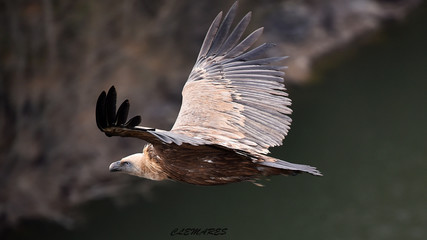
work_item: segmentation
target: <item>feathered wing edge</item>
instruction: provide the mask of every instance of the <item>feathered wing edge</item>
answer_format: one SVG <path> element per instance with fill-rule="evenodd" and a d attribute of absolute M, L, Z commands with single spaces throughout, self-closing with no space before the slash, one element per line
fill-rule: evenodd
<path fill-rule="evenodd" d="M 269 153 L 268 148 L 281 145 L 290 127 L 292 119 L 288 116 L 292 111 L 289 107 L 291 103 L 283 83 L 284 67 L 271 64 L 282 60 L 287 57 L 261 57 L 267 50 L 275 45 L 271 43 L 265 43 L 248 51 L 262 34 L 264 28 L 259 28 L 242 40 L 241 39 L 251 18 L 251 12 L 245 15 L 231 32 L 230 29 L 236 13 L 237 5 L 236 1 L 221 22 L 222 12 L 218 14 L 208 30 L 200 51 L 195 65 L 187 81 L 186 86 L 191 86 L 192 91 L 183 92 L 184 100 L 179 114 L 172 131 L 177 132 L 185 132 L 190 136 L 210 140 L 215 144 L 247 151 L 265 154 Z M 203 101 L 203 94 L 196 94 L 196 92 L 206 91 L 206 95 L 210 94 L 214 95 L 211 103 L 207 102 L 208 109 L 201 110 L 193 103 L 196 97 Z M 201 122 L 196 126 L 196 117 L 189 117 L 189 113 L 202 115 L 208 113 L 217 118 Z M 219 102 L 229 108 L 233 107 L 234 111 L 226 111 L 210 106 Z M 228 123 L 229 133 L 217 128 L 215 122 Z M 229 138 L 230 144 L 224 144 L 224 137 L 241 135 L 239 139 Z M 219 99 L 224 94 L 230 95 L 231 103 L 227 97 Z M 186 96 L 193 101 L 185 101 Z M 198 117 L 203 120 L 203 115 Z"/>
<path fill-rule="evenodd" d="M 130 105 L 127 99 L 122 103 L 116 113 L 116 101 L 117 95 L 114 85 L 109 90 L 107 95 L 103 90 L 98 98 L 96 106 L 96 122 L 99 129 L 104 132 L 109 137 L 109 133 L 106 130 L 110 127 L 120 127 L 127 128 L 131 129 L 138 125 L 141 121 L 141 117 L 139 116 L 132 117 L 129 121 L 126 122 L 128 115 Z"/>
<path fill-rule="evenodd" d="M 114 85 L 109 89 L 108 94 L 104 91 L 101 93 L 97 101 L 96 108 L 96 121 L 98 128 L 108 136 L 135 137 L 144 140 L 153 144 L 172 144 L 181 145 L 184 143 L 194 145 L 202 145 L 207 143 L 202 140 L 193 138 L 180 134 L 162 130 L 137 126 L 141 121 L 141 116 L 136 116 L 127 121 L 130 104 L 128 100 L 123 101 L 116 113 L 116 101 L 117 95 Z"/>
<path fill-rule="evenodd" d="M 232 58 L 244 52 L 255 42 L 262 33 L 263 28 L 259 28 L 247 37 L 239 44 L 237 44 L 241 38 L 249 23 L 251 18 L 251 12 L 247 13 L 236 26 L 233 31 L 229 34 L 231 26 L 236 14 L 238 1 L 236 1 L 232 6 L 224 18 L 221 23 L 222 11 L 218 14 L 210 26 L 206 35 L 197 59 L 198 62 L 203 61 L 206 56 L 220 56 L 224 53 L 228 52 L 227 57 Z"/>

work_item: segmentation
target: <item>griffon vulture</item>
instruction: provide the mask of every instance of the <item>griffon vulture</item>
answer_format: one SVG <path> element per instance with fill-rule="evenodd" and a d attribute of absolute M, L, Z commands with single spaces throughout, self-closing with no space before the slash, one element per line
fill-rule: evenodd
<path fill-rule="evenodd" d="M 142 139 L 148 142 L 141 153 L 133 154 L 111 164 L 109 170 L 113 172 L 117 171 L 152 180 L 161 180 L 170 179 L 198 185 L 215 185 L 257 179 L 264 176 L 277 175 L 294 175 L 304 172 L 314 175 L 321 176 L 320 172 L 314 167 L 291 163 L 268 156 L 268 147 L 280 146 L 290 127 L 291 101 L 288 97 L 283 81 L 283 67 L 271 64 L 285 59 L 285 57 L 259 57 L 274 44 L 266 43 L 247 51 L 262 34 L 263 28 L 259 28 L 241 40 L 243 34 L 251 18 L 251 12 L 245 15 L 232 31 L 231 26 L 236 13 L 237 1 L 230 9 L 222 21 L 222 11 L 218 14 L 209 28 L 194 66 L 183 88 L 182 94 L 183 98 L 181 108 L 175 123 L 170 131 L 136 126 L 142 121 L 139 115 L 128 120 L 129 100 L 124 101 L 116 112 L 116 92 L 113 85 L 107 93 L 103 91 L 98 99 L 96 109 L 96 119 L 98 128 L 108 136 L 132 137 Z"/>

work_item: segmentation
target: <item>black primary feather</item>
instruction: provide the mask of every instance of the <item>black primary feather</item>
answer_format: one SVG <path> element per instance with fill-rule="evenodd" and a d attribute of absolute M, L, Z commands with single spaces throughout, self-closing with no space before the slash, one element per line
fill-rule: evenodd
<path fill-rule="evenodd" d="M 245 15 L 245 16 L 238 24 L 230 35 L 227 39 L 222 45 L 220 50 L 218 50 L 218 55 L 221 55 L 228 52 L 229 51 L 235 46 L 242 36 L 251 18 L 251 12 L 250 12 Z"/>
<path fill-rule="evenodd" d="M 117 126 L 123 126 L 125 124 L 128 117 L 129 109 L 130 105 L 128 100 L 125 100 L 120 106 L 117 112 L 117 118 L 116 122 Z"/>
<path fill-rule="evenodd" d="M 141 117 L 140 116 L 136 116 L 132 118 L 124 125 L 127 128 L 133 128 L 138 125 L 139 125 L 141 121 Z"/>
<path fill-rule="evenodd" d="M 109 126 L 113 126 L 115 125 L 116 115 L 116 98 L 117 96 L 116 91 L 114 86 L 112 86 L 109 90 L 106 99 L 106 103 L 105 107 L 106 109 L 106 113 L 107 121 Z"/>
<path fill-rule="evenodd" d="M 197 58 L 198 59 L 203 58 L 207 53 L 210 48 L 215 35 L 216 35 L 219 25 L 221 21 L 222 16 L 222 12 L 220 12 L 216 17 L 212 23 L 206 35 L 199 54 Z"/>
<path fill-rule="evenodd" d="M 254 44 L 257 40 L 262 34 L 263 30 L 263 27 L 261 27 L 256 30 L 249 35 L 236 46 L 225 55 L 225 58 L 229 58 L 229 61 L 234 61 L 234 57 L 238 56 L 243 53 Z"/>
<path fill-rule="evenodd" d="M 263 43 L 263 44 L 241 55 L 235 58 L 234 57 L 234 61 L 244 60 L 244 61 L 256 58 L 265 53 L 267 49 L 274 47 L 276 45 L 272 43 Z"/>
<path fill-rule="evenodd" d="M 103 91 L 102 92 L 98 98 L 96 108 L 96 121 L 98 128 L 102 131 L 108 125 L 105 116 L 105 107 L 106 93 L 107 92 Z"/>
<path fill-rule="evenodd" d="M 218 50 L 221 46 L 225 40 L 229 32 L 232 23 L 236 14 L 237 5 L 236 1 L 227 13 L 218 29 L 214 39 L 213 38 L 212 44 L 209 51 L 208 51 L 207 55 L 216 55 L 218 52 Z"/>

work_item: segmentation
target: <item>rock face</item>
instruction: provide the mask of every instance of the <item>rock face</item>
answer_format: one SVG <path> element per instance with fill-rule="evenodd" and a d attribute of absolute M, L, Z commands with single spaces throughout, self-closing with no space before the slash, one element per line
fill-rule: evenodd
<path fill-rule="evenodd" d="M 228 1 L 189 0 L 185 1 L 144 1 L 122 0 L 93 1 L 73 0 L 55 1 L 49 0 L 25 2 L 6 0 L 0 10 L 1 37 L 0 100 L 0 129 L 2 133 L 0 144 L 0 225 L 9 224 L 23 218 L 44 217 L 60 220 L 67 208 L 91 199 L 104 196 L 113 196 L 132 181 L 146 194 L 153 182 L 109 174 L 108 168 L 109 163 L 133 152 L 141 152 L 143 145 L 139 140 L 107 138 L 96 128 L 94 116 L 95 103 L 99 93 L 112 85 L 116 85 L 119 97 L 128 97 L 131 102 L 131 114 L 142 114 L 144 125 L 168 130 L 172 125 L 179 109 L 181 89 L 191 69 L 210 23 L 220 10 L 226 11 L 232 3 Z M 265 34 L 262 40 L 276 42 L 280 53 L 293 57 L 286 63 L 289 67 L 287 74 L 289 79 L 302 81 L 308 77 L 313 60 L 347 44 L 358 36 L 381 27 L 385 21 L 402 19 L 409 10 L 418 4 L 421 0 L 366 0 L 298 1 L 240 1 L 239 17 L 252 9 L 253 18 L 249 31 L 264 25 Z"/>

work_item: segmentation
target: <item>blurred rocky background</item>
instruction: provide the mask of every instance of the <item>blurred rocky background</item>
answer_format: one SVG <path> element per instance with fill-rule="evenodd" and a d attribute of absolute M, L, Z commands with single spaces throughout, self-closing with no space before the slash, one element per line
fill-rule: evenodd
<path fill-rule="evenodd" d="M 131 114 L 142 114 L 144 125 L 166 129 L 171 127 L 179 110 L 182 87 L 191 69 L 209 25 L 219 11 L 227 11 L 234 1 L 187 0 L 183 1 L 163 0 L 152 1 L 144 0 L 101 1 L 89 0 L 2 0 L 0 4 L 0 144 L 0 226 L 5 226 L 30 218 L 46 218 L 65 223 L 67 218 L 63 213 L 68 209 L 86 201 L 108 196 L 118 196 L 128 185 L 138 185 L 142 195 L 149 196 L 152 185 L 156 183 L 125 176 L 117 176 L 108 172 L 109 163 L 131 153 L 140 151 L 143 147 L 140 141 L 116 138 L 108 138 L 97 129 L 94 117 L 95 104 L 99 93 L 113 85 L 117 86 L 119 101 L 129 98 L 131 102 Z M 326 55 L 335 52 L 381 28 L 388 23 L 402 20 L 422 0 L 335 0 L 325 1 L 303 0 L 264 1 L 242 0 L 238 12 L 240 18 L 248 11 L 253 11 L 253 18 L 248 31 L 265 26 L 263 41 L 275 42 L 279 46 L 272 54 L 289 55 L 286 82 L 305 83 L 309 77 L 314 63 Z"/>

